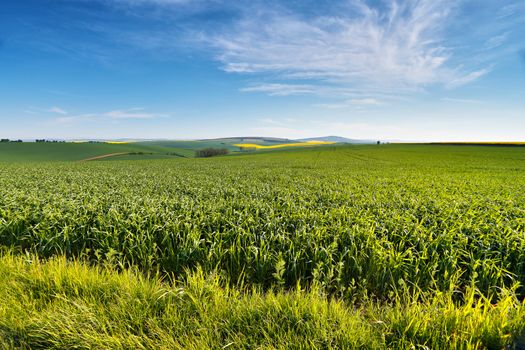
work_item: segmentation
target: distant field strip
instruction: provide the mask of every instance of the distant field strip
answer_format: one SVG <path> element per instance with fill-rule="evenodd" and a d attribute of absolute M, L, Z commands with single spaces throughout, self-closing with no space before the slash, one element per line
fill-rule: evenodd
<path fill-rule="evenodd" d="M 525 146 L 525 142 L 437 142 L 435 143 L 430 143 L 433 145 L 465 145 L 484 146 Z"/>
<path fill-rule="evenodd" d="M 134 141 L 113 141 L 91 142 L 84 140 L 73 140 L 75 141 L 71 141 L 71 143 L 77 143 L 75 144 L 82 143 L 96 143 L 111 144 L 120 145 L 124 144 L 129 144 L 133 142 Z"/>
<path fill-rule="evenodd" d="M 0 162 L 9 162 L 22 163 L 28 161 L 37 161 L 41 162 L 48 161 L 80 161 L 98 159 L 102 158 L 108 160 L 112 159 L 113 155 L 122 157 L 114 157 L 119 159 L 126 155 L 133 155 L 133 159 L 142 159 L 146 158 L 177 155 L 187 157 L 193 157 L 195 151 L 187 148 L 185 144 L 181 144 L 182 147 L 178 147 L 180 143 L 158 143 L 146 142 L 142 143 L 136 142 L 125 143 L 87 142 L 25 142 L 21 143 L 0 143 Z"/>
<path fill-rule="evenodd" d="M 129 144 L 132 142 L 130 141 L 106 141 L 103 143 L 110 144 Z"/>
<path fill-rule="evenodd" d="M 307 141 L 309 142 L 288 143 L 284 144 L 270 145 L 263 145 L 248 143 L 243 143 L 233 144 L 233 146 L 244 148 L 267 149 L 273 149 L 293 147 L 303 147 L 308 146 L 327 145 L 334 144 L 337 142 L 321 141 Z"/>

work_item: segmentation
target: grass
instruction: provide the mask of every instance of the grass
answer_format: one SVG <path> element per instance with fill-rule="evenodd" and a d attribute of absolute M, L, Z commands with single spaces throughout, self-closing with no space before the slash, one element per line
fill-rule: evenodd
<path fill-rule="evenodd" d="M 73 161 L 80 161 L 110 154 L 127 153 L 130 154 L 104 158 L 105 161 L 120 160 L 126 159 L 130 160 L 157 159 L 163 159 L 177 157 L 191 158 L 195 156 L 195 151 L 205 148 L 225 148 L 234 153 L 238 152 L 239 148 L 236 144 L 245 140 L 258 143 L 249 144 L 259 149 L 272 150 L 282 148 L 286 146 L 308 146 L 326 144 L 322 142 L 294 143 L 293 142 L 276 145 L 276 141 L 261 139 L 233 138 L 228 139 L 185 141 L 108 141 L 92 143 L 85 141 L 61 142 L 48 142 L 0 143 L 0 162 L 15 162 L 19 163 L 28 162 Z"/>
<path fill-rule="evenodd" d="M 25 142 L 23 143 L 0 143 L 0 162 L 7 162 L 12 163 L 62 161 L 78 161 L 108 154 L 121 153 L 144 153 L 153 154 L 159 156 L 168 156 L 175 157 L 179 156 L 192 157 L 195 151 L 191 150 L 164 147 L 146 143 L 108 143 L 104 142 L 96 143 L 80 142 L 54 143 L 50 142 L 44 143 Z"/>
<path fill-rule="evenodd" d="M 489 145 L 498 146 L 524 146 L 525 142 L 443 142 L 439 143 L 432 143 L 434 144 L 455 145 L 474 145 L 491 146 Z"/>
<path fill-rule="evenodd" d="M 67 161 L 78 161 L 115 153 L 130 153 L 130 156 L 107 157 L 104 161 L 126 159 L 130 160 L 147 159 L 161 159 L 177 157 L 191 158 L 195 156 L 195 151 L 204 148 L 225 148 L 234 153 L 240 150 L 234 144 L 246 140 L 256 142 L 260 146 L 276 144 L 270 140 L 259 139 L 231 138 L 233 139 L 226 139 L 191 141 L 108 141 L 92 143 L 85 141 L 61 142 L 48 142 L 0 143 L 0 162 L 14 162 L 21 163 L 26 162 Z"/>
<path fill-rule="evenodd" d="M 262 292 L 257 289 L 241 290 L 228 287 L 217 274 L 204 274 L 200 269 L 171 285 L 154 276 L 146 277 L 130 269 L 118 273 L 110 267 L 90 267 L 78 262 L 68 262 L 60 257 L 43 263 L 33 256 L 15 257 L 7 253 L 0 260 L 0 346 L 39 349 L 139 348 L 144 349 L 255 349 L 317 349 L 330 348 L 381 349 L 404 348 L 459 349 L 501 349 L 507 346 L 519 346 L 525 323 L 525 308 L 516 299 L 511 291 L 502 291 L 496 305 L 469 290 L 468 302 L 457 306 L 450 294 L 438 295 L 428 299 L 414 301 L 414 296 L 400 295 L 403 304 L 379 306 L 369 301 L 363 301 L 359 307 L 353 307 L 339 301 L 327 299 L 315 289 L 308 291 L 296 289 L 292 292 Z"/>
<path fill-rule="evenodd" d="M 525 157 L 522 148 L 487 146 L 378 145 L 354 146 L 329 145 L 207 159 L 168 159 L 78 163 L 48 162 L 4 163 L 0 169 L 0 244 L 10 251 L 0 261 L 0 289 L 0 338 L 8 346 L 65 348 L 77 343 L 79 348 L 219 348 L 227 345 L 231 348 L 367 348 L 496 349 L 522 346 L 525 272 L 525 177 Z"/>

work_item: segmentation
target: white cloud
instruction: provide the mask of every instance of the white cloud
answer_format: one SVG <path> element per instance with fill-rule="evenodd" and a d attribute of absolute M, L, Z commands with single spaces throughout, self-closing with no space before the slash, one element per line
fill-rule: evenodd
<path fill-rule="evenodd" d="M 375 106 L 382 105 L 382 102 L 374 98 L 365 98 L 361 99 L 353 99 L 349 101 L 351 103 L 350 104 L 362 106 Z"/>
<path fill-rule="evenodd" d="M 256 85 L 240 89 L 243 92 L 263 92 L 269 95 L 274 96 L 281 96 L 298 95 L 311 94 L 315 93 L 316 89 L 314 86 L 310 85 L 283 84 L 277 84 L 274 83 L 270 84 L 264 84 Z"/>
<path fill-rule="evenodd" d="M 448 82 L 446 85 L 449 88 L 454 88 L 462 86 L 473 82 L 477 80 L 491 71 L 491 68 L 486 68 L 480 70 L 471 72 L 465 75 L 457 77 Z"/>
<path fill-rule="evenodd" d="M 508 39 L 509 33 L 507 32 L 508 33 L 504 33 L 496 35 L 492 37 L 487 40 L 483 49 L 486 50 L 492 50 L 503 45 L 506 41 Z"/>
<path fill-rule="evenodd" d="M 96 31 L 116 43 L 116 48 L 133 46 L 160 59 L 169 59 L 179 52 L 213 54 L 226 72 L 253 75 L 267 73 L 263 84 L 247 87 L 242 91 L 266 93 L 277 96 L 326 93 L 326 87 L 336 85 L 368 94 L 372 92 L 407 94 L 423 90 L 430 85 L 455 87 L 470 83 L 482 77 L 488 66 L 507 54 L 510 46 L 519 41 L 523 24 L 524 4 L 521 0 L 483 1 L 478 5 L 474 0 L 357 0 L 309 1 L 300 9 L 297 1 L 227 0 L 97 0 L 120 7 L 150 4 L 151 9 L 135 9 L 127 13 L 155 24 L 151 27 L 118 28 L 106 23 L 98 23 Z M 93 50 L 96 45 L 75 48 L 74 52 L 84 55 L 97 53 L 101 62 L 111 56 L 103 50 Z M 229 15 L 219 19 L 207 14 L 225 13 Z M 308 79 L 307 83 L 301 85 L 300 79 Z M 466 3 L 474 6 L 462 6 Z"/>
<path fill-rule="evenodd" d="M 102 114 L 102 116 L 111 118 L 112 119 L 153 119 L 159 117 L 160 115 L 152 113 L 139 112 L 143 110 L 142 109 L 136 108 L 132 109 L 124 110 L 115 110 Z"/>
<path fill-rule="evenodd" d="M 374 88 L 367 91 L 351 88 L 337 84 L 325 84 L 321 83 L 311 84 L 296 84 L 274 83 L 264 83 L 260 84 L 256 84 L 239 89 L 243 92 L 261 92 L 271 96 L 313 95 L 321 97 L 350 99 L 345 102 L 344 106 L 351 104 L 383 104 L 376 98 L 371 98 L 370 95 L 373 94 L 379 98 L 392 99 L 400 99 L 399 92 L 382 92 Z"/>
<path fill-rule="evenodd" d="M 48 110 L 48 111 L 54 113 L 62 114 L 63 115 L 67 115 L 68 113 L 64 109 L 57 107 L 53 107 Z"/>
<path fill-rule="evenodd" d="M 268 10 L 251 17 L 245 17 L 236 24 L 233 30 L 209 38 L 209 43 L 219 50 L 219 60 L 223 62 L 225 71 L 238 73 L 257 72 L 273 72 L 282 78 L 311 79 L 343 84 L 361 89 L 380 89 L 384 91 L 414 90 L 426 85 L 439 83 L 445 84 L 451 81 L 462 81 L 461 74 L 446 66 L 453 52 L 443 44 L 443 32 L 447 24 L 447 19 L 455 2 L 450 0 L 390 1 L 388 10 L 382 11 L 357 0 L 351 0 L 344 14 L 304 19 L 290 13 Z M 311 88 L 286 89 L 282 93 L 281 84 L 265 84 L 264 87 L 251 87 L 244 90 L 266 92 L 274 95 L 304 93 L 312 93 Z M 471 75 L 472 80 L 479 76 Z"/>
<path fill-rule="evenodd" d="M 342 109 L 347 108 L 350 106 L 346 103 L 324 103 L 320 104 L 315 104 L 314 107 L 329 109 Z"/>
<path fill-rule="evenodd" d="M 69 113 L 62 108 L 54 106 L 55 107 L 47 108 L 42 108 L 29 106 L 24 112 L 28 114 L 32 114 L 35 115 L 45 113 L 45 114 L 50 113 L 65 115 Z"/>
<path fill-rule="evenodd" d="M 54 119 L 53 122 L 61 124 L 69 124 L 81 121 L 86 121 L 95 120 L 99 116 L 96 114 L 83 114 L 79 115 L 75 115 L 59 117 Z"/>
<path fill-rule="evenodd" d="M 61 117 L 54 119 L 54 122 L 62 124 L 72 123 L 82 121 L 110 121 L 114 122 L 122 120 L 143 120 L 163 118 L 170 117 L 166 114 L 151 113 L 145 112 L 143 108 L 130 108 L 132 109 L 114 110 L 110 111 L 101 113 L 90 113 L 75 115 L 65 115 Z"/>
<path fill-rule="evenodd" d="M 101 30 L 117 41 L 148 52 L 163 59 L 179 51 L 212 53 L 226 72 L 256 76 L 266 74 L 264 82 L 246 87 L 241 91 L 265 93 L 274 96 L 342 94 L 334 86 L 367 94 L 376 93 L 406 95 L 425 90 L 429 86 L 435 85 L 453 88 L 470 83 L 490 72 L 490 67 L 507 52 L 511 43 L 516 40 L 514 34 L 522 23 L 523 4 L 517 0 L 509 0 L 507 5 L 485 2 L 469 13 L 464 13 L 466 0 L 348 0 L 330 1 L 315 5 L 316 12 L 303 11 L 295 2 L 252 0 L 227 1 L 223 0 L 98 0 L 110 4 L 132 6 L 149 4 L 154 11 L 132 11 L 133 15 L 159 23 L 159 30 L 117 30 L 111 26 L 101 25 Z M 217 22 L 205 15 L 221 11 L 232 15 Z M 311 8 L 314 2 L 310 2 L 302 8 Z M 472 27 L 471 31 L 462 31 L 468 27 Z M 300 80 L 308 80 L 303 85 Z"/>
<path fill-rule="evenodd" d="M 353 107 L 354 108 L 362 109 L 366 107 L 380 106 L 384 104 L 383 102 L 375 98 L 367 97 L 361 98 L 355 98 L 339 103 L 329 103 L 315 104 L 314 107 L 329 109 L 345 109 Z"/>
<path fill-rule="evenodd" d="M 483 103 L 483 101 L 474 99 L 470 99 L 454 98 L 444 97 L 446 98 L 442 98 L 442 101 L 447 102 L 461 103 L 468 104 L 479 104 Z"/>
<path fill-rule="evenodd" d="M 134 6 L 141 5 L 149 4 L 156 5 L 178 5 L 191 3 L 196 1 L 194 0 L 106 0 L 106 2 L 108 2 L 118 4 L 122 4 Z"/>

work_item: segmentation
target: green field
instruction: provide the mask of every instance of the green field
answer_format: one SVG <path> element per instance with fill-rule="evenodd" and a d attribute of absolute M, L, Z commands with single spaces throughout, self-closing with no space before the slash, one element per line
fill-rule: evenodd
<path fill-rule="evenodd" d="M 95 157 L 118 153 L 144 153 L 145 157 L 152 155 L 167 155 L 167 153 L 175 153 L 185 156 L 192 157 L 195 151 L 188 150 L 169 148 L 143 143 L 115 144 L 97 143 L 57 143 L 49 142 L 43 143 L 25 142 L 23 143 L 0 143 L 0 162 L 35 162 L 58 161 L 79 161 Z M 171 156 L 176 157 L 174 154 Z"/>
<path fill-rule="evenodd" d="M 143 144 L 170 148 L 189 149 L 195 149 L 211 147 L 212 148 L 225 148 L 231 151 L 238 151 L 240 147 L 234 146 L 234 144 L 241 143 L 254 143 L 262 145 L 270 145 L 290 143 L 297 142 L 293 140 L 282 139 L 262 138 L 239 137 L 235 138 L 223 138 L 219 139 L 176 141 L 148 141 Z"/>
<path fill-rule="evenodd" d="M 207 148 L 225 148 L 232 153 L 239 153 L 239 147 L 233 145 L 242 142 L 251 142 L 263 145 L 270 145 L 291 142 L 291 140 L 254 138 L 229 138 L 225 139 L 177 141 L 139 141 L 120 144 L 113 144 L 102 142 L 26 142 L 22 143 L 12 142 L 0 143 L 0 162 L 16 162 L 75 161 L 89 160 L 96 157 L 112 155 L 102 159 L 106 161 L 113 160 L 163 159 L 167 158 L 180 157 L 190 158 L 195 156 L 195 150 Z"/>
<path fill-rule="evenodd" d="M 69 348 L 292 349 L 368 348 L 375 349 L 521 349 L 525 344 L 525 206 L 525 149 L 519 147 L 428 145 L 340 145 L 242 154 L 206 159 L 174 157 L 134 161 L 132 156 L 101 162 L 63 162 L 84 159 L 98 152 L 149 147 L 163 153 L 169 144 L 92 145 L 108 148 L 88 152 L 84 143 L 69 154 L 31 158 L 31 151 L 23 162 L 11 151 L 9 157 L 3 148 L 27 145 L 0 145 L 0 348 Z M 191 150 L 179 144 L 176 149 Z"/>

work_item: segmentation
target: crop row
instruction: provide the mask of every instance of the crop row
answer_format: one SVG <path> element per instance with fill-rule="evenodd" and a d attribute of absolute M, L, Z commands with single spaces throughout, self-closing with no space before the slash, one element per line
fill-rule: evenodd
<path fill-rule="evenodd" d="M 217 271 L 233 284 L 257 285 L 266 288 L 317 285 L 330 294 L 347 299 L 370 297 L 389 300 L 402 288 L 426 292 L 464 290 L 473 286 L 489 297 L 499 289 L 525 283 L 525 180 L 521 174 L 525 167 L 521 150 L 447 147 L 387 146 L 379 150 L 374 147 L 331 147 L 314 150 L 209 159 L 191 159 L 82 163 L 4 164 L 0 169 L 0 244 L 46 257 L 57 255 L 84 257 L 95 263 L 110 263 L 121 267 L 136 266 L 143 270 L 182 275 L 199 267 L 206 273 Z"/>

